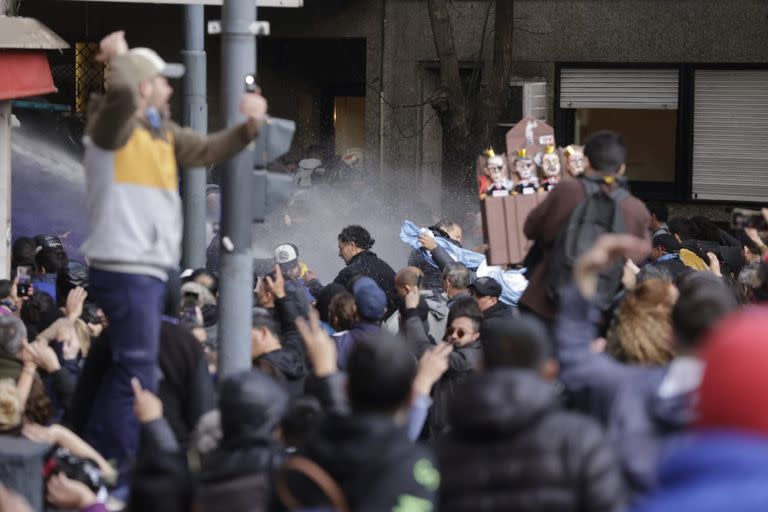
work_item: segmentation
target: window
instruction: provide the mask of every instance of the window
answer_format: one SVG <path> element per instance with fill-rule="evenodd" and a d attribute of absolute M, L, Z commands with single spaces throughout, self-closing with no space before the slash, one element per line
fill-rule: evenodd
<path fill-rule="evenodd" d="M 619 69 L 565 68 L 561 70 L 560 95 L 560 107 L 574 111 L 573 140 L 578 144 L 582 144 L 590 134 L 600 130 L 613 130 L 624 135 L 627 146 L 627 176 L 631 181 L 655 183 L 675 183 L 678 107 L 679 71 L 675 69 Z"/>
<path fill-rule="evenodd" d="M 677 110 L 604 109 L 576 109 L 575 119 L 576 129 L 575 140 L 576 144 L 582 144 L 590 134 L 600 130 L 613 130 L 623 135 L 627 146 L 627 179 L 634 181 L 659 182 L 674 182 L 675 174 L 676 150 L 675 146 L 677 115 Z"/>

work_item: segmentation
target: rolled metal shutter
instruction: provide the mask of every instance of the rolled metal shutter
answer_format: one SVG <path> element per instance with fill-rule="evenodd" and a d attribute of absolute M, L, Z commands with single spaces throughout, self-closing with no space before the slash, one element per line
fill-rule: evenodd
<path fill-rule="evenodd" d="M 597 69 L 565 68 L 561 70 L 560 91 L 560 108 L 644 109 L 669 109 L 674 110 L 678 108 L 679 70 L 675 69 Z"/>
<path fill-rule="evenodd" d="M 767 202 L 768 198 L 768 71 L 758 70 L 695 70 L 693 172 L 692 189 L 693 199 Z"/>

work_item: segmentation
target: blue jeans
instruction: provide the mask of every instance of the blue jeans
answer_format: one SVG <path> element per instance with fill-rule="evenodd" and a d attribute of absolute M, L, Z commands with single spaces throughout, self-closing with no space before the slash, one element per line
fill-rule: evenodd
<path fill-rule="evenodd" d="M 103 377 L 95 398 L 85 433 L 86 440 L 107 459 L 115 459 L 121 464 L 136 453 L 139 437 L 139 424 L 133 412 L 134 398 L 130 381 L 132 377 L 138 378 L 144 388 L 157 393 L 159 374 L 157 363 L 162 311 L 164 306 L 165 284 L 160 279 L 144 275 L 110 272 L 90 268 L 90 290 L 97 304 L 102 308 L 109 323 L 105 336 L 109 343 L 113 360 Z"/>

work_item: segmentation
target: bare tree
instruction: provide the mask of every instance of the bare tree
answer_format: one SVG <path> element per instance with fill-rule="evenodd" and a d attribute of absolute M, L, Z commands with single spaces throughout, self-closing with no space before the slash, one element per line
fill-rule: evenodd
<path fill-rule="evenodd" d="M 440 68 L 440 90 L 431 103 L 438 114 L 443 131 L 443 188 L 451 194 L 471 192 L 473 188 L 475 158 L 484 145 L 488 144 L 508 90 L 512 68 L 512 59 L 514 22 L 514 0 L 487 0 L 495 3 L 495 14 L 493 48 L 493 59 L 490 76 L 485 88 L 467 91 L 463 84 L 449 11 L 450 0 L 428 0 L 429 15 Z"/>

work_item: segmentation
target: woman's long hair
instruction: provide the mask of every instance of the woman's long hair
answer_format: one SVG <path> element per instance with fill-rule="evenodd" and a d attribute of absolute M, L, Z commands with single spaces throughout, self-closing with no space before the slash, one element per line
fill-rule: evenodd
<path fill-rule="evenodd" d="M 662 365 L 670 361 L 675 355 L 673 344 L 673 331 L 671 317 L 675 297 L 672 291 L 673 284 L 661 279 L 652 279 L 643 282 L 626 295 L 615 316 L 615 322 L 608 334 L 608 350 L 615 357 L 623 362 L 650 365 Z"/>

